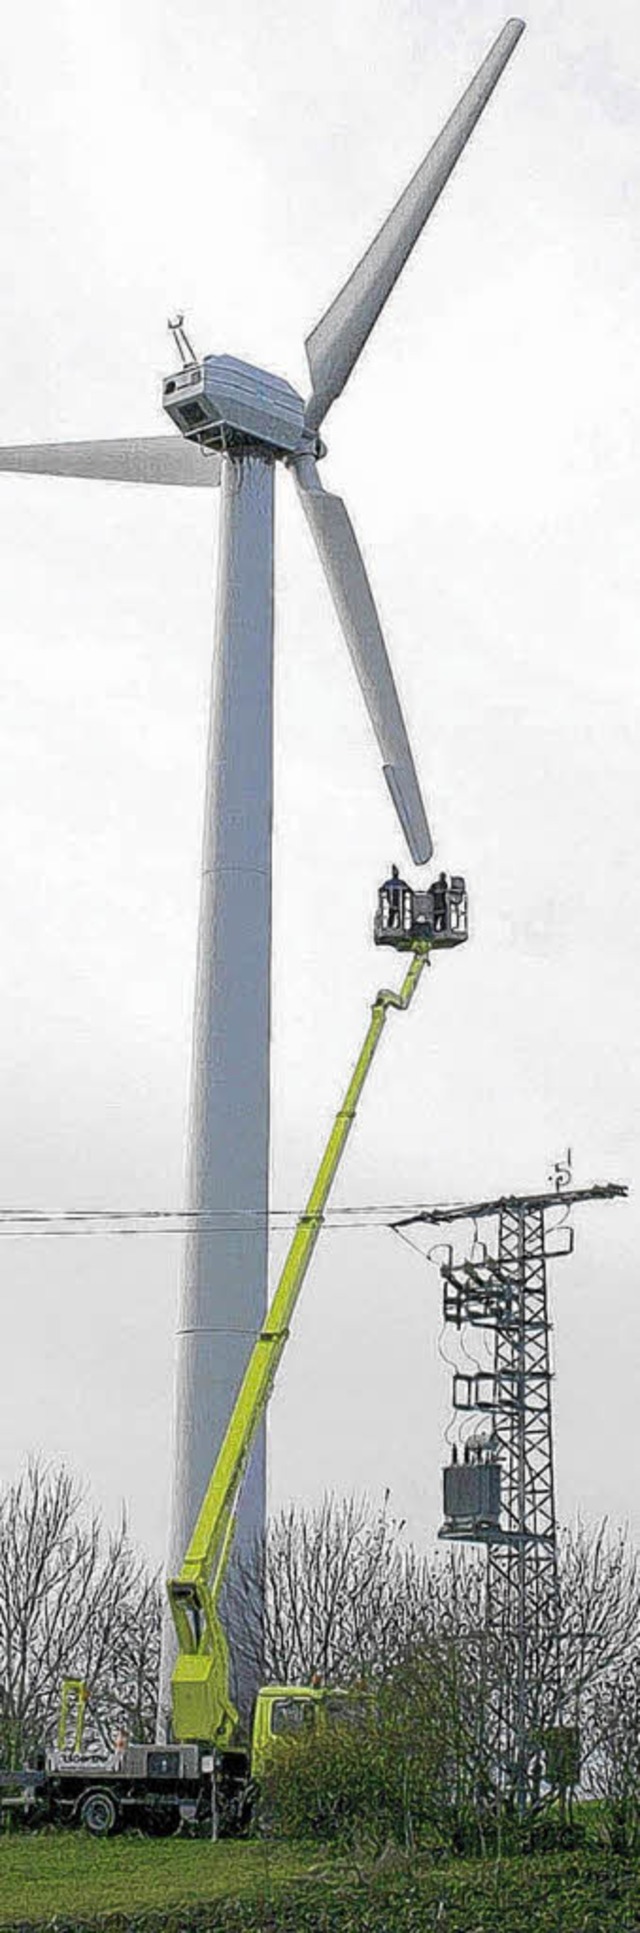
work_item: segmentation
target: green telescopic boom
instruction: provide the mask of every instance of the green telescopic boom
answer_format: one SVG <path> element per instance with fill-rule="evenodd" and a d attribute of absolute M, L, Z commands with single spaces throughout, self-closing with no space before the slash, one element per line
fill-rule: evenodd
<path fill-rule="evenodd" d="M 294 1313 L 323 1223 L 324 1211 L 356 1113 L 358 1103 L 391 1007 L 404 1012 L 409 1006 L 431 950 L 428 939 L 415 942 L 411 963 L 399 992 L 382 989 L 375 1000 L 367 1033 L 340 1109 L 333 1124 L 306 1207 L 300 1217 L 262 1329 L 255 1342 L 179 1576 L 169 1581 L 167 1588 L 180 1650 L 172 1678 L 172 1726 L 175 1739 L 208 1741 L 220 1747 L 232 1743 L 238 1717 L 230 1695 L 228 1647 L 217 1607 L 233 1535 L 234 1507 L 255 1433 L 264 1415 Z"/>

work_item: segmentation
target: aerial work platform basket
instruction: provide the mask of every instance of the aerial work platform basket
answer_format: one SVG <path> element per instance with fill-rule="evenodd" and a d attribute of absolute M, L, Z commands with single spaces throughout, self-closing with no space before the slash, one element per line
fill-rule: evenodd
<path fill-rule="evenodd" d="M 465 878 L 456 874 L 449 877 L 444 873 L 425 891 L 415 890 L 400 878 L 397 867 L 393 867 L 391 876 L 379 889 L 377 910 L 374 920 L 374 942 L 379 945 L 390 945 L 401 950 L 411 950 L 420 940 L 428 941 L 431 947 L 453 947 L 468 939 L 468 904 Z"/>

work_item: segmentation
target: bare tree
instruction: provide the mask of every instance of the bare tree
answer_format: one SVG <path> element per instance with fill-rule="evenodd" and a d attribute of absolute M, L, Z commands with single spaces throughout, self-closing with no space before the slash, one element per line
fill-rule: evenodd
<path fill-rule="evenodd" d="M 565 1701 L 578 1720 L 587 1718 L 592 1701 L 604 1685 L 626 1670 L 632 1657 L 640 1656 L 640 1559 L 625 1530 L 612 1530 L 606 1519 L 593 1529 L 580 1523 L 560 1539 L 560 1571 L 562 1612 L 561 1647 Z"/>
<path fill-rule="evenodd" d="M 411 1623 L 421 1612 L 429 1575 L 425 1562 L 400 1542 L 401 1525 L 392 1517 L 388 1496 L 377 1510 L 366 1500 L 328 1498 L 310 1511 L 291 1505 L 269 1523 L 265 1538 L 236 1569 L 225 1599 L 236 1642 L 257 1663 L 262 1676 L 278 1683 L 308 1681 L 316 1674 L 326 1683 L 348 1684 L 363 1676 L 383 1674 L 404 1648 Z"/>
<path fill-rule="evenodd" d="M 603 1711 L 615 1707 L 620 1686 L 624 1686 L 623 1708 L 628 1711 L 632 1678 L 640 1657 L 640 1560 L 625 1530 L 612 1530 L 606 1520 L 593 1528 L 579 1523 L 561 1535 L 559 1546 L 560 1617 L 557 1649 L 555 1630 L 548 1628 L 532 1634 L 529 1662 L 531 1704 L 536 1707 L 540 1788 L 547 1757 L 547 1729 L 561 1723 L 576 1729 L 580 1755 L 576 1755 L 568 1731 L 563 1755 L 561 1735 L 554 1734 L 555 1758 L 571 1784 L 581 1764 L 583 1790 L 595 1789 L 590 1768 L 602 1762 Z M 446 1559 L 433 1563 L 424 1596 L 424 1619 L 419 1640 L 443 1647 L 441 1673 L 467 1766 L 470 1754 L 476 1756 L 478 1791 L 491 1792 L 491 1758 L 495 1712 L 508 1704 L 509 1676 L 514 1667 L 508 1635 L 492 1629 L 491 1614 L 485 1593 L 485 1565 L 479 1553 L 465 1554 L 453 1549 Z M 561 1709 L 557 1709 L 556 1658 L 559 1662 Z M 502 1796 L 509 1788 L 501 1777 Z"/>
<path fill-rule="evenodd" d="M 138 1737 L 151 1736 L 158 1665 L 159 1625 L 159 1591 L 130 1545 L 124 1518 L 115 1533 L 106 1535 L 96 1514 L 85 1511 L 79 1490 L 66 1470 L 34 1462 L 0 1497 L 0 1750 L 4 1764 L 15 1768 L 35 1746 L 55 1741 L 62 1679 L 69 1674 L 86 1680 L 91 1691 L 86 1724 L 88 1741 L 108 1747 L 120 1726 Z"/>
<path fill-rule="evenodd" d="M 279 1683 L 309 1681 L 315 1674 L 327 1684 L 348 1684 L 365 1677 L 383 1678 L 417 1646 L 422 1649 L 429 1642 L 455 1646 L 486 1645 L 485 1564 L 477 1551 L 449 1549 L 427 1556 L 402 1540 L 403 1524 L 392 1515 L 388 1493 L 378 1508 L 365 1498 L 327 1499 L 309 1511 L 291 1504 L 269 1523 L 265 1538 L 236 1570 L 227 1598 L 228 1613 L 240 1646 L 257 1661 L 265 1678 Z"/>
<path fill-rule="evenodd" d="M 602 1801 L 602 1817 L 612 1850 L 626 1856 L 636 1856 L 640 1847 L 640 1660 L 637 1656 L 606 1683 L 595 1696 L 591 1713 L 590 1787 Z"/>

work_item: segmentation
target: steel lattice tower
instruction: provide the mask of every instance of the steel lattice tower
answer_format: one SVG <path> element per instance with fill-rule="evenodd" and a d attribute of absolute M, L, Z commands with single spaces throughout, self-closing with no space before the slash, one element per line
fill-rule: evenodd
<path fill-rule="evenodd" d="M 544 1208 L 525 1200 L 502 1207 L 499 1218 L 498 1263 L 505 1299 L 494 1320 L 494 1432 L 502 1476 L 502 1521 L 500 1539 L 487 1540 L 487 1624 L 511 1668 L 499 1674 L 499 1691 L 493 1716 L 493 1744 L 496 1760 L 522 1812 L 538 1775 L 541 1740 L 546 1730 L 561 1720 L 560 1617 L 552 1422 L 550 1328 L 548 1305 Z"/>
<path fill-rule="evenodd" d="M 487 1651 L 501 1664 L 490 1682 L 487 1747 L 494 1782 L 522 1815 L 539 1793 L 548 1736 L 562 1724 L 561 1635 L 553 1449 L 551 1330 L 548 1302 L 547 1260 L 573 1251 L 573 1230 L 550 1223 L 547 1213 L 591 1199 L 626 1195 L 625 1187 L 598 1184 L 583 1190 L 570 1189 L 425 1211 L 396 1225 L 400 1230 L 416 1223 L 447 1224 L 470 1219 L 476 1228 L 470 1260 L 454 1261 L 452 1248 L 441 1266 L 444 1322 L 484 1333 L 491 1340 L 492 1369 L 453 1373 L 453 1410 L 477 1417 L 480 1432 L 467 1442 L 464 1466 L 456 1460 L 445 1473 L 445 1522 L 440 1536 L 487 1546 L 486 1629 Z M 478 1226 L 488 1222 L 489 1243 L 478 1240 Z"/>

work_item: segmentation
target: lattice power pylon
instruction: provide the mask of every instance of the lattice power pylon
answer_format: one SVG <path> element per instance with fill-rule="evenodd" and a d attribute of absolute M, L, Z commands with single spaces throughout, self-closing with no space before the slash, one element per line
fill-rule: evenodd
<path fill-rule="evenodd" d="M 550 1739 L 562 1740 L 561 1633 L 555 1498 L 547 1260 L 572 1252 L 574 1231 L 567 1225 L 567 1209 L 582 1201 L 623 1196 L 627 1189 L 616 1185 L 597 1185 L 581 1190 L 570 1189 L 425 1211 L 410 1220 L 440 1225 L 471 1219 L 475 1232 L 470 1258 L 455 1261 L 451 1246 L 441 1264 L 444 1322 L 474 1333 L 487 1353 L 487 1366 L 453 1373 L 453 1409 L 461 1423 L 461 1439 L 444 1474 L 445 1521 L 440 1536 L 485 1545 L 487 1550 L 486 1640 L 499 1663 L 489 1701 L 487 1750 L 494 1780 L 521 1815 L 538 1796 Z M 562 1225 L 558 1225 L 557 1209 L 564 1210 Z"/>
<path fill-rule="evenodd" d="M 499 1761 L 514 1781 L 519 1812 L 526 1808 L 533 1769 L 539 1762 L 538 1740 L 562 1717 L 559 1580 L 558 1575 L 551 1391 L 550 1328 L 548 1306 L 544 1207 L 526 1200 L 500 1210 L 498 1251 L 501 1275 L 506 1291 L 505 1307 L 496 1316 L 494 1334 L 495 1432 L 502 1475 L 502 1538 L 487 1543 L 487 1615 L 489 1628 L 510 1660 L 510 1671 L 500 1673 L 500 1694 L 494 1716 L 495 1745 Z"/>

